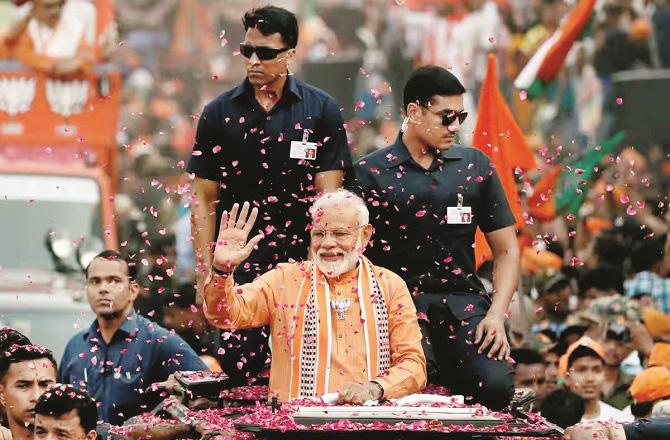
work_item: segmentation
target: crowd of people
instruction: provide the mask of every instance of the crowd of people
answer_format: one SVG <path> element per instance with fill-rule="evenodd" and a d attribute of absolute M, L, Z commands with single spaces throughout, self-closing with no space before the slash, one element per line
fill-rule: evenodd
<path fill-rule="evenodd" d="M 0 57 L 16 58 L 27 66 L 59 77 L 86 73 L 95 63 L 112 62 L 124 75 L 118 136 L 119 182 L 114 204 L 119 221 L 120 253 L 110 251 L 93 260 L 86 273 L 88 300 L 97 317 L 92 326 L 72 339 L 58 368 L 46 350 L 19 339 L 2 347 L 8 361 L 0 366 L 0 398 L 15 438 L 32 438 L 25 425 L 47 437 L 50 417 L 80 416 L 72 426 L 81 438 L 92 431 L 86 403 L 38 413 L 37 397 L 47 409 L 55 398 L 81 395 L 55 381 L 82 386 L 97 400 L 98 420 L 116 424 L 150 408 L 152 401 L 138 392 L 180 370 L 224 370 L 237 385 L 249 383 L 272 365 L 271 386 L 281 398 L 338 389 L 352 402 L 418 391 L 428 379 L 494 408 L 504 408 L 515 389 L 533 389 L 541 415 L 565 428 L 581 421 L 631 422 L 642 417 L 670 415 L 670 238 L 668 234 L 670 173 L 667 145 L 654 145 L 645 151 L 628 148 L 607 155 L 582 191 L 584 199 L 576 212 L 564 212 L 542 222 L 529 215 L 517 231 L 498 181 L 484 154 L 469 146 L 488 52 L 498 56 L 502 89 L 517 120 L 534 149 L 538 163 L 559 163 L 588 149 L 614 132 L 612 75 L 627 69 L 667 68 L 670 64 L 670 6 L 663 0 L 645 2 L 609 0 L 598 5 L 588 34 L 574 46 L 559 77 L 541 99 L 530 100 L 512 86 L 514 79 L 539 46 L 557 30 L 572 5 L 562 1 L 284 1 L 297 15 L 296 22 L 278 12 L 251 13 L 251 2 L 118 0 L 113 3 L 115 22 L 100 29 L 108 2 L 83 0 L 31 0 L 19 6 L 0 2 Z M 290 307 L 297 299 L 276 295 L 287 282 L 300 294 L 301 261 L 311 253 L 332 292 L 348 292 L 350 302 L 339 302 L 341 314 L 359 302 L 356 279 L 339 280 L 344 259 L 373 240 L 366 252 L 372 277 L 387 280 L 400 310 L 418 315 L 416 329 L 399 318 L 403 339 L 419 336 L 423 350 L 401 344 L 391 334 L 371 346 L 356 327 L 342 330 L 339 348 L 312 361 L 332 365 L 329 379 L 322 370 L 303 374 L 289 350 L 315 350 L 308 343 L 294 348 L 280 328 L 292 319 L 308 322 L 313 315 L 274 314 L 268 307 Z M 260 211 L 252 230 L 263 233 L 239 262 L 224 254 L 220 222 L 247 201 Z M 309 213 L 314 195 L 344 186 L 351 191 L 336 207 L 364 205 L 369 221 L 340 212 L 321 229 L 322 211 Z M 478 224 L 493 251 L 493 262 L 474 262 L 471 237 Z M 349 368 L 365 357 L 375 357 L 377 371 L 394 371 L 395 381 Z M 34 382 L 30 399 L 12 404 L 10 385 Z M 338 100 L 309 85 L 335 84 Z M 390 269 L 400 280 L 380 277 L 378 266 Z M 520 193 L 529 195 L 533 185 L 519 178 Z M 235 290 L 238 302 L 215 305 Z M 390 347 L 389 362 L 382 367 L 383 347 Z M 408 300 L 394 282 L 406 283 Z M 318 301 L 321 290 L 305 290 Z M 359 305 L 348 313 L 364 316 Z M 436 157 L 430 146 L 446 151 Z M 314 244 L 335 242 L 324 250 Z M 238 288 L 229 286 L 232 271 Z"/>

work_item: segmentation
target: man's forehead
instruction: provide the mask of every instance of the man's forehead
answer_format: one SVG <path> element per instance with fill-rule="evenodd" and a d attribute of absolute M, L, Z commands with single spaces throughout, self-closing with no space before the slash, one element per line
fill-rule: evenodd
<path fill-rule="evenodd" d="M 517 364 L 516 369 L 517 374 L 534 374 L 540 371 L 542 371 L 546 368 L 544 364 L 538 363 L 534 363 L 536 364 Z"/>
<path fill-rule="evenodd" d="M 441 95 L 436 95 L 431 98 L 429 106 L 431 110 L 436 113 L 445 110 L 449 110 L 462 111 L 464 108 L 463 98 L 462 95 L 453 95 L 449 96 Z"/>
<path fill-rule="evenodd" d="M 118 259 L 110 259 L 99 257 L 92 260 L 88 269 L 88 277 L 97 276 L 101 277 L 108 276 L 128 276 L 128 267 L 125 261 Z"/>
<path fill-rule="evenodd" d="M 518 369 L 530 369 L 545 368 L 545 364 L 541 363 L 536 363 L 528 364 L 518 363 L 516 367 Z"/>
<path fill-rule="evenodd" d="M 315 224 L 321 227 L 330 226 L 352 226 L 350 227 L 356 226 L 357 219 L 356 216 L 356 211 L 353 207 L 339 204 L 325 206 L 319 210 L 314 217 Z"/>
<path fill-rule="evenodd" d="M 597 357 L 593 356 L 585 356 L 574 360 L 571 367 L 573 368 L 580 367 L 592 367 L 599 366 L 603 365 L 603 360 Z"/>
<path fill-rule="evenodd" d="M 67 431 L 74 431 L 81 427 L 80 419 L 77 411 L 74 409 L 66 413 L 59 416 L 54 416 L 43 414 L 35 414 L 35 425 L 45 428 L 59 429 Z"/>
<path fill-rule="evenodd" d="M 255 27 L 253 27 L 248 29 L 245 35 L 244 43 L 249 43 L 253 42 L 253 45 L 260 46 L 264 46 L 280 48 L 284 44 L 282 36 L 278 31 L 269 35 L 264 35 Z"/>
<path fill-rule="evenodd" d="M 29 360 L 12 363 L 7 372 L 7 377 L 11 378 L 14 381 L 27 380 L 31 381 L 36 380 L 52 379 L 55 380 L 56 376 L 56 371 L 54 366 L 50 360 L 46 358 L 39 358 L 41 359 Z"/>

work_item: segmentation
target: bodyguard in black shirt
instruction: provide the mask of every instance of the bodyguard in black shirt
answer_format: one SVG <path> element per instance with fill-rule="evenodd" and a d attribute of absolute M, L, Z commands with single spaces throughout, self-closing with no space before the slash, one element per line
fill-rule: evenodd
<path fill-rule="evenodd" d="M 247 76 L 243 83 L 221 95 L 205 107 L 199 121 L 193 153 L 187 170 L 195 175 L 193 188 L 195 196 L 192 213 L 194 249 L 197 260 L 199 294 L 212 261 L 212 243 L 215 239 L 222 210 L 236 202 L 249 201 L 260 210 L 256 227 L 264 231 L 266 244 L 238 268 L 234 278 L 240 283 L 247 283 L 279 262 L 306 258 L 308 242 L 307 226 L 310 198 L 319 192 L 334 190 L 342 186 L 343 170 L 352 166 L 341 114 L 335 100 L 324 92 L 289 75 L 288 66 L 294 56 L 298 37 L 297 20 L 293 13 L 278 7 L 268 6 L 249 11 L 244 15 L 245 40 L 240 46 L 240 54 L 245 60 Z M 222 346 L 226 352 L 222 368 L 230 375 L 253 375 L 263 365 L 265 340 L 256 329 L 231 338 Z"/>
<path fill-rule="evenodd" d="M 455 145 L 455 134 L 467 115 L 464 111 L 462 94 L 466 91 L 457 78 L 446 70 L 436 66 L 425 66 L 414 71 L 404 89 L 405 120 L 402 133 L 394 144 L 364 157 L 355 166 L 356 181 L 350 185 L 367 201 L 375 230 L 373 246 L 365 253 L 372 261 L 402 275 L 414 295 L 424 336 L 429 380 L 448 386 L 454 393 L 472 396 L 474 400 L 494 409 L 499 409 L 508 404 L 513 394 L 513 370 L 508 360 L 510 350 L 504 327 L 505 315 L 519 277 L 519 253 L 513 217 L 500 182 L 488 157 L 477 149 Z M 474 237 L 477 225 L 484 232 L 494 255 L 493 298 L 489 297 L 475 274 Z"/>

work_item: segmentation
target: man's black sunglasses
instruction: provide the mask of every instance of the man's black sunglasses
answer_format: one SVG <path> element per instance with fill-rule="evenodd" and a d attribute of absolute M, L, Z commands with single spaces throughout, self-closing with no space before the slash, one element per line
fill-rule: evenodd
<path fill-rule="evenodd" d="M 448 126 L 452 124 L 457 119 L 459 120 L 459 124 L 463 124 L 469 114 L 465 111 L 456 112 L 452 110 L 448 110 L 444 115 L 441 115 L 442 119 L 442 123 L 444 126 Z M 430 112 L 430 108 L 422 105 L 422 107 L 427 108 Z M 437 114 L 431 111 L 432 113 Z"/>
<path fill-rule="evenodd" d="M 240 53 L 246 58 L 250 58 L 255 52 L 259 60 L 265 61 L 274 59 L 282 52 L 289 50 L 291 48 L 280 48 L 280 49 L 261 46 L 256 47 L 240 43 Z"/>
<path fill-rule="evenodd" d="M 452 124 L 458 118 L 459 124 L 463 124 L 469 114 L 465 111 L 456 112 L 454 111 L 449 111 L 442 116 L 442 123 L 444 126 L 448 126 Z"/>

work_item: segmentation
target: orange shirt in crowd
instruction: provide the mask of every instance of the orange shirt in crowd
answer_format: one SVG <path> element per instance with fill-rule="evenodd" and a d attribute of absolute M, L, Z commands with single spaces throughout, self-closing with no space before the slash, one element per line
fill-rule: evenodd
<path fill-rule="evenodd" d="M 251 283 L 235 287 L 232 276 L 227 278 L 211 272 L 205 284 L 205 315 L 209 321 L 218 327 L 229 330 L 254 328 L 271 325 L 272 360 L 269 392 L 285 402 L 289 395 L 291 361 L 290 357 L 294 310 L 303 278 L 309 275 L 311 262 L 283 264 L 259 277 Z M 424 388 L 426 383 L 425 359 L 421 343 L 421 335 L 412 298 L 404 281 L 397 275 L 381 267 L 373 266 L 373 270 L 383 290 L 388 310 L 389 339 L 391 351 L 391 368 L 385 376 L 372 379 L 384 387 L 384 399 L 397 398 L 417 392 Z M 334 311 L 330 310 L 334 332 L 329 386 L 328 393 L 335 392 L 350 382 L 367 383 L 365 342 L 357 294 L 358 278 L 357 268 L 334 279 L 328 279 L 329 287 L 337 298 L 351 299 L 352 303 L 345 320 L 338 320 Z"/>

